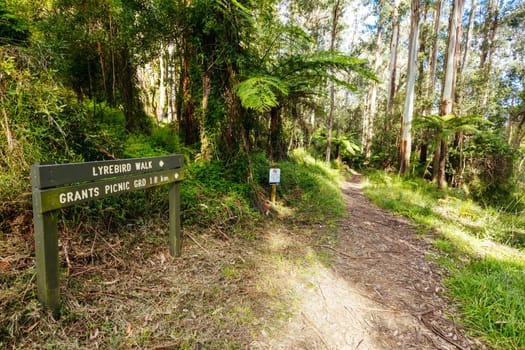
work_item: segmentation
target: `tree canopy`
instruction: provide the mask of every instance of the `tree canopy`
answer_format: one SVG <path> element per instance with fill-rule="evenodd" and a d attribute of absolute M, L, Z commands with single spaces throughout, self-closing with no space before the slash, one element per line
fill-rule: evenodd
<path fill-rule="evenodd" d="M 462 185 L 491 186 L 478 181 L 492 166 L 473 135 L 458 127 L 439 129 L 438 114 L 467 126 L 465 120 L 485 120 L 480 131 L 498 135 L 498 144 L 506 144 L 514 151 L 499 155 L 507 159 L 506 172 L 492 182 L 512 182 L 519 188 L 524 166 L 518 160 L 523 151 L 524 125 L 523 23 L 524 5 L 520 2 L 474 1 L 463 3 L 435 1 L 428 2 L 337 0 L 315 1 L 187 0 L 120 1 L 110 0 L 58 0 L 39 3 L 23 0 L 7 0 L 0 3 L 0 42 L 4 68 L 1 97 L 5 101 L 13 92 L 27 97 L 35 92 L 14 80 L 30 82 L 29 75 L 44 77 L 56 99 L 63 101 L 51 123 L 62 137 L 56 147 L 70 150 L 73 143 L 86 144 L 86 140 L 98 140 L 88 153 L 77 147 L 74 157 L 86 159 L 123 156 L 119 145 L 109 137 L 87 131 L 86 113 L 103 116 L 106 107 L 121 111 L 125 121 L 125 134 L 149 134 L 154 126 L 167 126 L 194 156 L 201 159 L 243 160 L 252 153 L 263 152 L 272 160 L 284 159 L 293 148 L 303 147 L 320 156 L 323 148 L 337 159 L 338 150 L 329 148 L 332 140 L 348 140 L 362 151 L 339 159 L 352 167 L 373 166 L 403 168 L 403 173 L 437 179 L 437 173 L 441 174 L 440 184 Z M 22 109 L 11 101 L 3 105 L 3 136 L 11 144 L 24 138 L 19 114 Z M 441 146 L 435 142 L 444 130 L 455 130 Z M 411 129 L 412 123 L 419 125 L 434 121 L 434 127 Z M 409 31 L 405 24 L 413 22 L 411 49 L 408 45 Z M 67 140 L 77 134 L 74 142 Z M 59 112 L 70 109 L 72 114 Z"/>

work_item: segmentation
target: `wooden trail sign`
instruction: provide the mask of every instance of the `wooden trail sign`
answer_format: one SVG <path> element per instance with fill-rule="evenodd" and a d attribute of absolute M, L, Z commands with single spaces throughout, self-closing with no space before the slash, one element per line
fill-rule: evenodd
<path fill-rule="evenodd" d="M 168 156 L 80 163 L 62 164 L 35 164 L 31 168 L 34 231 L 38 298 L 44 306 L 50 308 L 55 316 L 59 317 L 60 301 L 58 243 L 57 214 L 58 209 L 92 200 L 166 184 L 170 184 L 169 193 L 169 251 L 172 256 L 181 256 L 180 201 L 180 192 L 179 183 L 183 178 L 183 156 L 178 154 Z"/>

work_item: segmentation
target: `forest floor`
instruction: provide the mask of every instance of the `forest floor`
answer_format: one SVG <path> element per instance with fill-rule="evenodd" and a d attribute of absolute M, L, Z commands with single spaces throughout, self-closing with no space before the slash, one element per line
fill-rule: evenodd
<path fill-rule="evenodd" d="M 300 222 L 294 212 L 277 204 L 275 213 L 282 217 L 278 220 L 260 220 L 237 232 L 217 222 L 206 228 L 185 227 L 182 257 L 172 259 L 167 252 L 167 230 L 164 217 L 154 218 L 116 230 L 102 223 L 98 228 L 85 225 L 70 227 L 63 224 L 60 235 L 62 316 L 57 320 L 42 309 L 36 298 L 33 249 L 30 232 L 13 232 L 0 241 L 0 270 L 4 288 L 0 296 L 0 348 L 11 349 L 273 349 L 371 349 L 484 349 L 483 345 L 466 335 L 453 320 L 454 310 L 444 296 L 441 270 L 432 257 L 436 253 L 430 242 L 432 234 L 421 235 L 408 221 L 375 206 L 363 196 L 358 175 L 343 184 L 343 192 L 348 212 L 341 222 Z"/>
<path fill-rule="evenodd" d="M 296 288 L 301 291 L 301 300 L 294 315 L 277 335 L 271 340 L 266 340 L 265 347 L 280 349 L 478 349 L 485 347 L 478 341 L 467 337 L 461 327 L 452 320 L 454 310 L 443 295 L 444 290 L 440 269 L 432 260 L 433 248 L 429 241 L 430 237 L 417 234 L 415 227 L 402 217 L 394 215 L 372 204 L 363 196 L 359 176 L 355 175 L 342 186 L 348 213 L 339 231 L 337 247 L 323 246 L 336 254 L 329 267 L 319 266 L 309 279 L 295 278 Z"/>

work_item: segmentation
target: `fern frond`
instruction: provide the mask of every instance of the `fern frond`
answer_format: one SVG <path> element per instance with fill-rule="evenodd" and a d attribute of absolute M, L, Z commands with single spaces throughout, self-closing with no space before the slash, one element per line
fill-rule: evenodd
<path fill-rule="evenodd" d="M 321 75 L 328 71 L 349 73 L 353 72 L 361 75 L 366 78 L 379 82 L 378 78 L 366 68 L 367 60 L 348 55 L 335 51 L 326 51 L 316 53 L 296 56 L 283 60 L 278 66 L 280 71 L 275 73 L 283 76 L 304 75 Z"/>
<path fill-rule="evenodd" d="M 240 98 L 242 106 L 248 109 L 252 109 L 261 112 L 267 111 L 279 105 L 279 96 L 287 96 L 289 91 L 289 87 L 287 83 L 275 77 L 269 76 L 255 76 L 237 84 L 235 88 L 236 95 Z"/>

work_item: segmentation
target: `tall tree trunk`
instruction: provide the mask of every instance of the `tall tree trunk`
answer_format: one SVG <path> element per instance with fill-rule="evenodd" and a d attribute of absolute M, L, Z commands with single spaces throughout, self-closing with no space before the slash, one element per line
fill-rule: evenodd
<path fill-rule="evenodd" d="M 162 45 L 159 56 L 159 99 L 157 113 L 156 118 L 158 123 L 164 120 L 166 113 L 166 97 L 165 74 L 165 61 L 164 57 L 165 53 Z"/>
<path fill-rule="evenodd" d="M 464 72 L 465 67 L 468 63 L 473 32 L 474 32 L 475 17 L 475 13 L 477 9 L 477 0 L 471 0 L 471 8 L 469 18 L 469 23 L 465 38 L 464 49 L 462 60 L 460 66 L 460 73 Z"/>
<path fill-rule="evenodd" d="M 200 153 L 201 158 L 206 160 L 210 160 L 211 153 L 210 152 L 210 140 L 208 134 L 208 129 L 206 124 L 206 120 L 208 112 L 208 103 L 209 97 L 211 90 L 211 75 L 209 70 L 207 70 L 203 73 L 202 84 L 202 103 L 201 107 L 200 130 L 200 140 L 201 144 Z"/>
<path fill-rule="evenodd" d="M 438 182 L 439 174 L 440 166 L 439 168 L 439 163 L 441 156 L 441 141 L 442 143 L 441 137 L 437 136 L 436 137 L 436 149 L 435 149 L 432 161 L 432 181 L 437 183 Z"/>
<path fill-rule="evenodd" d="M 126 117 L 126 130 L 133 132 L 150 132 L 150 127 L 148 118 L 142 107 L 138 94 L 136 83 L 136 69 L 131 60 L 129 49 L 125 47 L 119 51 L 119 65 L 121 69 L 119 76 L 120 82 L 120 91 L 122 96 L 122 100 L 124 108 L 124 113 Z"/>
<path fill-rule="evenodd" d="M 436 80 L 437 60 L 437 56 L 439 48 L 439 31 L 441 19 L 442 0 L 436 0 L 434 7 L 433 24 L 432 47 L 429 61 L 429 65 L 426 73 L 427 77 L 426 80 L 427 84 L 426 89 L 426 102 L 421 113 L 424 115 L 430 115 L 432 112 L 432 103 Z M 437 180 L 439 149 L 439 139 L 435 151 L 432 169 L 432 179 L 433 181 Z M 430 141 L 430 136 L 427 135 L 426 139 Z M 425 171 L 423 175 L 425 177 Z"/>
<path fill-rule="evenodd" d="M 407 87 L 403 117 L 401 143 L 400 148 L 400 161 L 399 174 L 406 174 L 410 168 L 411 144 L 411 136 L 414 102 L 414 91 L 416 76 L 419 29 L 420 17 L 420 0 L 412 0 L 411 5 L 411 20 L 409 46 L 409 51 L 407 79 Z"/>
<path fill-rule="evenodd" d="M 330 104 L 328 121 L 327 138 L 326 155 L 325 159 L 327 163 L 330 162 L 331 158 L 332 144 L 332 133 L 334 121 L 335 98 L 335 86 L 334 82 L 330 82 Z"/>
<path fill-rule="evenodd" d="M 488 111 L 488 103 L 489 93 L 490 75 L 492 68 L 493 55 L 495 48 L 495 39 L 499 24 L 500 4 L 500 0 L 490 0 L 487 5 L 487 13 L 483 30 L 483 36 L 480 57 L 480 68 L 483 81 L 481 95 L 480 107 L 484 110 L 485 115 Z"/>
<path fill-rule="evenodd" d="M 500 5 L 499 0 L 489 0 L 487 4 L 487 8 L 485 22 L 483 28 L 483 34 L 480 57 L 480 68 L 484 68 L 486 64 L 491 62 L 491 57 L 493 53 L 494 45 L 494 39 L 498 28 L 499 22 L 499 11 Z"/>
<path fill-rule="evenodd" d="M 195 144 L 198 140 L 198 126 L 194 119 L 195 109 L 192 93 L 192 84 L 190 76 L 189 65 L 190 58 L 186 52 L 182 58 L 181 87 L 180 93 L 182 98 L 180 102 L 180 108 L 181 118 L 180 123 L 181 125 L 180 130 L 183 134 L 185 143 L 189 145 Z"/>
<path fill-rule="evenodd" d="M 377 107 L 377 92 L 378 86 L 377 82 L 372 82 L 372 86 L 370 94 L 370 99 L 368 113 L 364 115 L 363 134 L 363 140 L 365 160 L 369 162 L 371 155 L 371 150 L 373 134 L 373 128 Z M 374 74 L 378 74 L 379 69 L 381 62 L 381 48 L 382 28 L 383 24 L 381 14 L 380 16 L 377 29 L 375 44 L 375 52 L 374 65 L 373 70 Z"/>
<path fill-rule="evenodd" d="M 429 84 L 427 92 L 427 100 L 430 101 L 434 93 L 434 88 L 436 85 L 437 56 L 439 48 L 438 42 L 439 36 L 439 28 L 441 21 L 441 14 L 442 0 L 437 0 L 434 11 L 434 31 L 432 47 L 432 55 L 428 72 L 429 77 L 428 81 Z M 434 156 L 432 164 L 432 181 L 436 183 L 438 178 L 439 164 L 439 160 L 441 153 L 441 140 L 437 138 L 436 148 L 434 152 Z M 429 115 L 431 112 L 431 104 L 429 103 L 423 111 L 423 115 Z"/>
<path fill-rule="evenodd" d="M 432 39 L 432 34 L 428 34 L 424 31 L 419 39 L 419 50 L 418 54 L 419 60 L 417 80 L 415 94 L 420 97 L 419 110 L 419 114 L 426 115 L 425 112 L 431 104 L 431 101 L 429 97 L 428 90 L 429 82 L 427 81 L 429 78 L 426 67 L 428 67 L 431 59 L 430 52 L 427 56 L 429 38 Z M 425 165 L 427 157 L 429 139 L 426 131 L 423 131 L 423 136 L 417 138 L 420 144 L 416 146 L 419 150 L 419 164 Z M 430 7 L 434 5 L 428 2 L 422 2 L 423 7 L 422 23 L 426 23 L 428 20 L 429 11 L 433 8 Z M 430 51 L 432 50 L 430 45 Z"/>
<path fill-rule="evenodd" d="M 442 0 L 437 0 L 435 4 L 434 15 L 434 25 L 433 32 L 432 51 L 428 71 L 428 75 L 427 100 L 431 101 L 436 81 L 437 57 L 439 46 L 438 44 L 441 15 Z M 430 114 L 431 102 L 426 105 L 429 106 L 422 112 L 426 115 Z"/>
<path fill-rule="evenodd" d="M 397 58 L 399 39 L 400 21 L 399 14 L 399 10 L 400 0 L 393 0 L 392 30 L 392 33 L 390 47 L 389 78 L 388 92 L 387 99 L 387 118 L 392 116 L 394 99 L 396 91 L 397 62 Z"/>
<path fill-rule="evenodd" d="M 112 73 L 112 84 L 111 88 L 112 92 L 110 102 L 111 100 L 111 104 L 115 104 L 116 102 L 116 81 L 117 83 L 116 74 L 115 50 L 113 42 L 113 23 L 111 13 L 109 15 L 109 33 L 111 57 Z"/>
<path fill-rule="evenodd" d="M 330 162 L 331 157 L 332 139 L 332 133 L 334 121 L 335 97 L 335 84 L 331 81 L 330 88 L 330 106 L 328 120 L 327 140 L 326 153 L 326 162 Z M 337 29 L 339 19 L 341 15 L 340 0 L 336 0 L 333 8 L 332 17 L 332 24 L 330 44 L 330 51 L 334 51 L 336 45 Z"/>
<path fill-rule="evenodd" d="M 418 43 L 418 51 L 417 56 L 419 57 L 418 62 L 418 68 L 416 86 L 416 95 L 421 97 L 426 96 L 426 82 L 427 76 L 425 73 L 425 66 L 428 66 L 426 55 L 427 51 L 427 44 L 428 38 L 424 31 L 420 36 Z M 426 1 L 422 3 L 422 15 L 420 19 L 421 23 L 426 23 L 428 18 L 428 13 L 430 4 Z M 425 108 L 424 105 L 427 103 L 422 103 L 421 110 Z"/>
<path fill-rule="evenodd" d="M 521 110 L 510 114 L 511 117 L 509 123 L 509 134 L 512 136 L 510 144 L 516 149 L 520 149 L 519 148 L 525 136 L 525 110 L 521 108 Z M 513 131 L 512 129 L 512 125 L 517 124 Z"/>
<path fill-rule="evenodd" d="M 437 166 L 438 172 L 437 170 L 438 188 L 443 189 L 447 186 L 446 179 L 446 162 L 448 154 L 448 144 L 446 140 L 442 138 L 439 142 L 438 147 L 439 149 L 437 161 Z"/>
<path fill-rule="evenodd" d="M 457 102 L 455 111 L 458 116 L 462 115 L 461 109 L 463 105 L 464 94 L 461 88 L 464 81 L 464 69 L 468 63 L 472 36 L 474 28 L 475 13 L 477 6 L 477 0 L 472 0 L 469 18 L 469 23 L 465 37 L 463 48 L 463 54 L 461 57 L 457 74 L 457 84 L 459 88 L 456 94 Z M 453 147 L 458 150 L 455 156 L 451 157 L 451 165 L 454 169 L 454 173 L 452 179 L 452 185 L 455 187 L 460 187 L 462 183 L 465 166 L 464 165 L 463 144 L 464 132 L 456 132 Z M 456 49 L 456 54 L 460 55 L 460 49 Z M 458 36 L 457 41 L 457 45 L 460 45 L 460 41 Z"/>
<path fill-rule="evenodd" d="M 97 43 L 97 53 L 99 57 L 100 70 L 101 72 L 103 89 L 104 91 L 104 95 L 106 98 L 108 97 L 107 88 L 106 70 L 104 58 L 104 53 L 102 49 L 102 44 L 100 40 L 98 40 Z"/>
<path fill-rule="evenodd" d="M 459 51 L 460 47 L 459 42 L 461 35 L 462 24 L 461 20 L 463 12 L 463 8 L 464 0 L 453 0 L 453 5 L 451 11 L 449 25 L 449 32 L 447 46 L 447 51 L 445 65 L 445 69 L 442 94 L 440 116 L 446 116 L 452 114 L 453 110 L 454 97 L 456 82 L 457 69 L 459 61 Z M 442 189 L 446 187 L 446 180 L 445 176 L 446 166 L 446 162 L 448 155 L 448 146 L 446 138 L 443 136 L 440 141 L 440 152 L 437 176 L 438 188 Z"/>
<path fill-rule="evenodd" d="M 373 94 L 372 95 L 373 86 L 369 93 L 364 95 L 362 105 L 363 103 L 362 122 L 362 128 L 361 143 L 363 146 L 363 150 L 365 157 L 365 162 L 368 162 L 368 158 L 366 156 L 367 152 L 366 147 L 367 149 L 367 132 L 369 128 L 368 124 L 370 121 L 370 111 L 372 107 L 370 102 Z"/>

